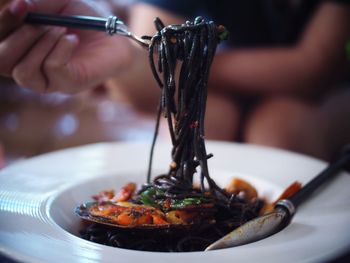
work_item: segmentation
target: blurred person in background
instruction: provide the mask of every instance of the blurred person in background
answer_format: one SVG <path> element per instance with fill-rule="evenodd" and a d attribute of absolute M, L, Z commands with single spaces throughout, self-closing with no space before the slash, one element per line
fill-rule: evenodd
<path fill-rule="evenodd" d="M 350 32 L 350 12 L 349 1 L 334 0 L 324 1 L 298 0 L 230 1 L 162 0 L 136 1 L 130 5 L 127 24 L 136 35 L 152 35 L 156 32 L 152 21 L 158 16 L 166 24 L 180 24 L 199 15 L 212 19 L 218 24 L 224 24 L 230 33 L 230 40 L 218 53 L 213 63 L 209 83 L 209 93 L 206 120 L 206 135 L 208 139 L 235 140 L 283 148 L 327 159 L 343 144 L 350 142 L 350 86 L 341 87 L 349 75 L 345 48 Z M 37 0 L 28 1 L 15 0 L 1 9 L 0 20 L 0 74 L 12 78 L 20 85 L 38 92 L 48 92 L 57 91 L 73 93 L 92 88 L 105 82 L 117 100 L 127 101 L 140 111 L 155 112 L 157 105 L 159 92 L 148 65 L 147 52 L 129 40 L 119 36 L 109 38 L 103 33 L 89 32 L 56 27 L 23 25 L 23 20 L 28 12 L 55 13 L 67 15 L 86 15 L 106 17 L 114 12 L 115 1 Z"/>

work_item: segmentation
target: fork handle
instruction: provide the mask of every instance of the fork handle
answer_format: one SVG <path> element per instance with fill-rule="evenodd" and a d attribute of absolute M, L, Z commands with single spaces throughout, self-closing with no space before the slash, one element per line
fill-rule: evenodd
<path fill-rule="evenodd" d="M 350 164 L 350 145 L 348 145 L 343 148 L 342 152 L 338 158 L 334 161 L 329 164 L 327 168 L 320 173 L 313 179 L 309 182 L 296 193 L 291 197 L 289 199 L 290 203 L 291 201 L 296 208 L 299 205 L 311 195 L 318 187 L 331 178 L 337 174 L 348 165 Z"/>
<path fill-rule="evenodd" d="M 106 25 L 108 19 L 104 18 L 85 16 L 67 16 L 47 14 L 29 13 L 25 19 L 26 24 L 27 23 L 41 25 L 61 26 L 66 27 L 70 27 L 79 29 L 92 30 L 102 31 L 106 31 Z"/>

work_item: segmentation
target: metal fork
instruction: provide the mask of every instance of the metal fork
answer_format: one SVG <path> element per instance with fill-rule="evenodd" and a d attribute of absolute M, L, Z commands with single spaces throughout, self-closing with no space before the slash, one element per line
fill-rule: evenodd
<path fill-rule="evenodd" d="M 86 30 L 90 30 L 103 31 L 110 35 L 118 34 L 129 38 L 133 40 L 139 44 L 143 47 L 148 48 L 149 44 L 149 41 L 141 38 L 131 33 L 126 26 L 123 21 L 116 16 L 109 16 L 108 18 L 104 18 L 87 16 L 68 16 L 47 14 L 33 13 L 29 13 L 25 19 L 26 23 L 41 25 L 61 26 L 65 27 L 81 29 Z"/>

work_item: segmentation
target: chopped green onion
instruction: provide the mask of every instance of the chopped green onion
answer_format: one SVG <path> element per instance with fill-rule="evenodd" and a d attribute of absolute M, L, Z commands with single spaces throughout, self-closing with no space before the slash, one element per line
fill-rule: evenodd
<path fill-rule="evenodd" d="M 202 199 L 200 198 L 184 198 L 186 199 L 178 200 L 172 200 L 171 204 L 171 208 L 176 209 L 184 208 L 185 207 L 191 205 L 198 205 L 202 203 Z"/>
<path fill-rule="evenodd" d="M 162 190 L 151 187 L 147 189 L 140 194 L 140 201 L 145 205 L 156 207 L 158 206 L 156 202 L 155 203 L 155 198 L 158 196 L 163 196 L 164 194 L 164 192 Z"/>

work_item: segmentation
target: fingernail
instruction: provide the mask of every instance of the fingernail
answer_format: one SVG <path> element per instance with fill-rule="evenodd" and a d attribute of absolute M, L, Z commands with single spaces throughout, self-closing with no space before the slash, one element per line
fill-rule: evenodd
<path fill-rule="evenodd" d="M 77 35 L 73 34 L 68 34 L 70 35 L 66 35 L 65 37 L 68 41 L 72 43 L 76 43 L 79 42 L 79 39 Z"/>
<path fill-rule="evenodd" d="M 26 2 L 21 0 L 16 0 L 12 2 L 9 7 L 9 10 L 13 15 L 18 16 L 22 15 L 26 10 L 27 6 Z"/>

